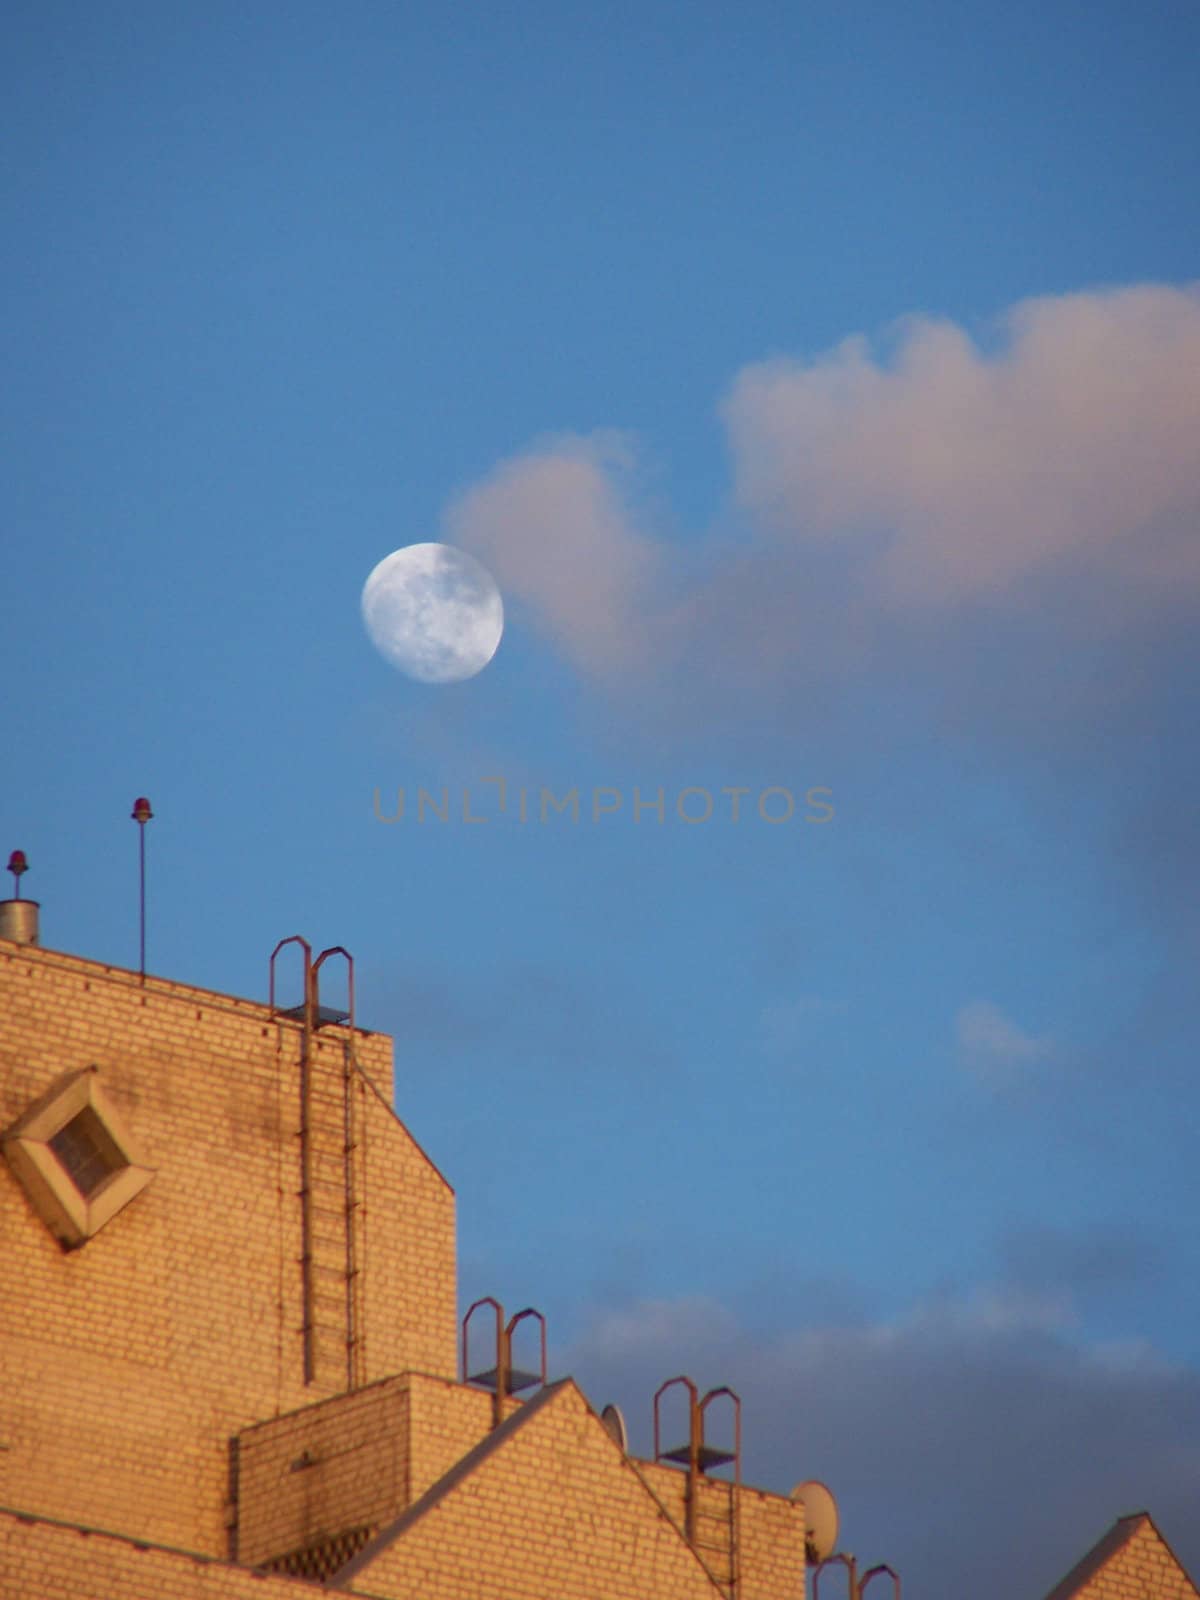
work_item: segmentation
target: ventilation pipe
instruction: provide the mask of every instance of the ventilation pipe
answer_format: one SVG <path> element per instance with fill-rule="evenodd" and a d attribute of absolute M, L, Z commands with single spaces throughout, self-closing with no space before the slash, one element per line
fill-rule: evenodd
<path fill-rule="evenodd" d="M 0 938 L 20 944 L 35 946 L 39 944 L 39 903 L 20 897 L 20 877 L 27 870 L 28 864 L 24 851 L 14 850 L 10 856 L 7 870 L 13 875 L 14 889 L 13 898 L 0 901 Z"/>

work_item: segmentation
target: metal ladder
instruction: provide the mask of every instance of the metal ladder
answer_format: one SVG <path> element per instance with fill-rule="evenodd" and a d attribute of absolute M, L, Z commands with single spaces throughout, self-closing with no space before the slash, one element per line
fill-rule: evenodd
<path fill-rule="evenodd" d="M 354 986 L 353 958 L 342 946 L 329 947 L 313 961 L 310 943 L 297 934 L 279 942 L 272 954 L 270 968 L 270 1002 L 272 1013 L 300 1022 L 300 1149 L 304 1383 L 340 1390 L 355 1388 L 360 1381 L 361 1321 L 356 1229 L 359 1206 L 355 1166 L 358 1143 L 355 1131 Z M 275 1004 L 275 961 L 281 949 L 295 942 L 303 954 L 304 999 L 299 1006 L 280 1011 Z M 343 956 L 348 966 L 348 1012 L 320 1006 L 319 969 L 330 956 Z M 326 1061 L 316 1047 L 316 1032 L 331 1024 L 348 1024 L 348 1038 L 336 1063 Z"/>
<path fill-rule="evenodd" d="M 714 1388 L 701 1398 L 694 1382 L 684 1375 L 663 1383 L 654 1396 L 654 1459 L 686 1466 L 685 1504 L 685 1535 L 711 1576 L 731 1600 L 737 1600 L 740 1578 L 739 1504 L 741 1483 L 741 1402 L 735 1391 L 725 1386 Z M 687 1388 L 689 1404 L 689 1435 L 687 1444 L 666 1450 L 661 1447 L 660 1406 L 662 1394 L 679 1383 Z M 704 1436 L 708 1404 L 720 1397 L 728 1397 L 734 1408 L 734 1441 L 732 1451 L 708 1445 Z M 733 1477 L 715 1480 L 706 1476 L 713 1467 L 733 1464 Z"/>

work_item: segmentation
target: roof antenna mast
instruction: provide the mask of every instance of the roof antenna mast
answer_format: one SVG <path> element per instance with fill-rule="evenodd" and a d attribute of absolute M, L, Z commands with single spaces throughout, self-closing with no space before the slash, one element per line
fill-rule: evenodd
<path fill-rule="evenodd" d="M 140 980 L 144 984 L 146 971 L 145 954 L 145 825 L 153 816 L 149 800 L 145 797 L 137 797 L 130 817 L 139 824 L 139 840 L 140 892 L 139 896 L 140 912 Z"/>

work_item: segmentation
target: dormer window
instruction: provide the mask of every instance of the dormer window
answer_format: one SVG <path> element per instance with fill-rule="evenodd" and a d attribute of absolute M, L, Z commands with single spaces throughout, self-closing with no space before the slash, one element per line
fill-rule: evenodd
<path fill-rule="evenodd" d="M 63 1079 L 37 1101 L 3 1136 L 3 1153 L 40 1216 L 66 1250 L 76 1248 L 93 1236 L 150 1182 L 154 1171 L 145 1165 L 120 1116 L 99 1081 L 97 1068 L 91 1067 Z"/>

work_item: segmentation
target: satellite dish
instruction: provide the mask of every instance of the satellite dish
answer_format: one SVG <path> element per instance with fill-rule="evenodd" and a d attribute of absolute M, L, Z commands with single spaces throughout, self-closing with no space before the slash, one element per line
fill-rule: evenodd
<path fill-rule="evenodd" d="M 628 1454 L 628 1436 L 625 1422 L 622 1412 L 615 1404 L 607 1404 L 603 1409 L 600 1416 L 601 1423 L 610 1436 L 623 1452 Z"/>
<path fill-rule="evenodd" d="M 804 1506 L 806 1537 L 806 1556 L 809 1564 L 815 1564 L 828 1558 L 834 1551 L 837 1541 L 839 1522 L 837 1504 L 830 1490 L 821 1481 L 809 1480 L 796 1485 L 792 1490 L 790 1498 Z"/>

